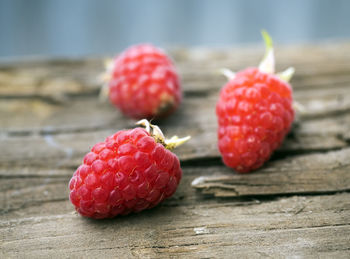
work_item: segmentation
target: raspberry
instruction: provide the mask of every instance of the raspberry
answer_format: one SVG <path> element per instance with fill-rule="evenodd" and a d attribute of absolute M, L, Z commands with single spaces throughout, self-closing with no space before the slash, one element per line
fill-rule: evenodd
<path fill-rule="evenodd" d="M 274 150 L 280 146 L 284 138 L 289 131 L 294 117 L 294 113 L 292 105 L 292 89 L 288 82 L 294 70 L 289 69 L 284 73 L 277 75 L 273 74 L 274 68 L 274 59 L 272 49 L 272 42 L 268 35 L 264 34 L 265 40 L 267 44 L 267 54 L 259 68 L 249 68 L 234 75 L 230 75 L 232 79 L 222 88 L 219 99 L 216 106 L 216 112 L 218 120 L 218 147 L 225 164 L 239 172 L 245 173 L 258 168 L 262 166 L 264 162 L 268 160 Z"/>
<path fill-rule="evenodd" d="M 165 140 L 159 128 L 144 120 L 139 123 L 146 125 L 146 130 L 142 128 L 137 128 L 130 130 L 121 130 L 111 136 L 107 137 L 105 141 L 95 144 L 89 153 L 85 155 L 83 162 L 74 173 L 69 183 L 70 195 L 70 199 L 78 212 L 83 216 L 100 219 L 113 217 L 120 214 L 125 215 L 131 212 L 138 212 L 148 208 L 152 208 L 165 199 L 173 195 L 180 181 L 182 174 L 178 157 L 169 150 L 185 142 L 189 137 L 181 139 L 175 137 L 169 140 Z"/>
<path fill-rule="evenodd" d="M 141 44 L 130 47 L 118 56 L 114 60 L 109 70 L 109 98 L 112 104 L 118 108 L 126 115 L 135 119 L 148 118 L 148 119 L 155 118 L 165 117 L 175 111 L 181 101 L 182 96 L 179 78 L 171 61 L 163 51 L 149 44 Z"/>

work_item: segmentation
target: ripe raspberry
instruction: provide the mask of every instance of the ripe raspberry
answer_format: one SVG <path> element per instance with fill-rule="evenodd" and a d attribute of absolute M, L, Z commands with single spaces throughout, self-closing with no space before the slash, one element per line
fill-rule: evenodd
<path fill-rule="evenodd" d="M 118 56 L 116 58 L 111 65 L 109 73 L 109 100 L 126 115 L 135 119 L 148 118 L 148 119 L 155 118 L 164 117 L 176 110 L 182 98 L 180 83 L 179 78 L 171 61 L 163 51 L 151 45 L 145 44 L 141 44 L 130 47 Z"/>
<path fill-rule="evenodd" d="M 267 161 L 274 150 L 279 147 L 291 127 L 292 122 L 294 118 L 294 113 L 292 105 L 292 88 L 287 82 L 290 78 L 294 70 L 290 68 L 278 76 L 273 73 L 274 69 L 274 61 L 271 38 L 265 33 L 265 41 L 267 45 L 267 54 L 259 68 L 249 68 L 238 73 L 222 88 L 219 99 L 216 106 L 216 112 L 218 119 L 218 146 L 223 158 L 223 162 L 229 167 L 233 168 L 237 171 L 243 173 L 259 168 Z"/>
<path fill-rule="evenodd" d="M 137 128 L 130 130 L 121 130 L 111 136 L 107 137 L 105 141 L 94 145 L 90 152 L 85 155 L 83 162 L 74 173 L 69 183 L 70 195 L 70 199 L 78 212 L 84 216 L 94 218 L 106 218 L 113 217 L 119 214 L 123 215 L 133 212 L 138 212 L 148 208 L 152 208 L 165 199 L 173 195 L 180 181 L 182 174 L 178 157 L 168 149 L 173 148 L 187 140 L 188 138 L 179 139 L 176 137 L 169 140 L 165 140 L 158 127 L 148 124 L 144 120 L 140 122 L 146 124 L 148 132 L 142 128 Z"/>

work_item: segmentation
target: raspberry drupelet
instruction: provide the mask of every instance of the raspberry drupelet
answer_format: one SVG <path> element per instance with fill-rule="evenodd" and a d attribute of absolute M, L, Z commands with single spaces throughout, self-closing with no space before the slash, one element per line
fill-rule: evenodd
<path fill-rule="evenodd" d="M 249 68 L 235 74 L 227 70 L 222 71 L 231 79 L 221 90 L 219 99 L 216 106 L 216 112 L 218 120 L 218 146 L 224 162 L 227 166 L 232 168 L 241 173 L 245 173 L 258 168 L 262 166 L 264 162 L 268 160 L 273 152 L 280 146 L 284 138 L 290 130 L 294 117 L 294 112 L 292 104 L 292 89 L 288 82 L 295 70 L 291 68 L 280 74 L 274 74 L 274 59 L 271 39 L 266 32 L 262 32 L 267 46 L 267 52 L 265 58 L 258 68 Z"/>
<path fill-rule="evenodd" d="M 189 137 L 180 139 L 175 136 L 169 140 L 165 139 L 159 128 L 145 120 L 138 122 L 146 127 L 146 129 L 140 128 L 119 131 L 111 136 L 107 137 L 105 141 L 94 145 L 90 152 L 86 154 L 83 160 L 83 164 L 78 167 L 70 181 L 69 185 L 70 193 L 70 199 L 78 212 L 84 216 L 94 218 L 109 218 L 120 214 L 125 215 L 131 212 L 138 212 L 155 206 L 165 199 L 173 195 L 181 179 L 182 173 L 178 157 L 169 150 L 187 141 Z"/>
<path fill-rule="evenodd" d="M 149 44 L 139 44 L 128 48 L 114 59 L 108 66 L 107 77 L 109 92 L 109 98 L 112 104 L 121 110 L 126 115 L 132 118 L 137 119 L 145 118 L 150 119 L 165 117 L 175 111 L 182 99 L 182 95 L 179 77 L 171 60 L 162 50 Z"/>

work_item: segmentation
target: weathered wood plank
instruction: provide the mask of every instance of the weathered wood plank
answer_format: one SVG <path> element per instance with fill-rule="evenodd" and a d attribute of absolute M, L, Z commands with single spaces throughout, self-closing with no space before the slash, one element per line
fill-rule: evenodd
<path fill-rule="evenodd" d="M 350 229 L 349 214 L 349 194 L 345 193 L 331 196 L 292 197 L 279 199 L 275 201 L 244 205 L 230 201 L 214 204 L 204 204 L 198 203 L 188 206 L 180 206 L 170 207 L 162 205 L 152 210 L 143 212 L 139 214 L 108 220 L 95 221 L 84 219 L 70 212 L 60 214 L 54 210 L 48 215 L 44 216 L 28 217 L 12 220 L 0 221 L 0 235 L 2 239 L 1 250 L 4 256 L 19 257 L 46 257 L 50 256 L 59 257 L 85 256 L 94 257 L 100 256 L 127 257 L 135 256 L 144 257 L 151 257 L 186 256 L 186 258 L 205 257 L 233 257 L 266 255 L 283 257 L 292 255 L 299 256 L 326 256 L 331 254 L 344 257 L 348 251 Z M 61 204 L 56 204 L 57 209 Z"/>
<path fill-rule="evenodd" d="M 101 129 L 90 132 L 85 132 L 58 134 L 45 134 L 43 135 L 7 137 L 1 140 L 0 158 L 0 164 L 7 167 L 14 166 L 31 166 L 59 168 L 72 167 L 77 166 L 93 144 L 104 140 L 106 136 L 113 134 L 117 129 L 110 129 L 108 130 Z M 322 123 L 319 121 L 303 125 L 286 139 L 282 147 L 276 151 L 276 157 L 282 157 L 294 155 L 300 153 L 321 152 L 343 148 L 348 146 L 346 135 L 342 136 L 343 132 L 342 128 L 347 128 L 346 124 L 332 125 L 334 132 L 331 132 L 332 128 L 327 125 L 326 121 Z M 198 127 L 183 129 L 179 127 L 163 127 L 169 136 L 174 135 L 192 135 L 191 141 L 175 150 L 182 161 L 191 161 L 196 159 L 215 158 L 219 158 L 220 155 L 217 149 L 216 130 L 215 125 L 203 125 L 197 124 Z M 324 126 L 323 130 L 316 132 L 318 126 Z M 205 128 L 211 131 L 201 131 Z M 306 125 L 311 127 L 305 129 Z M 335 127 L 339 126 L 340 130 Z"/>
<path fill-rule="evenodd" d="M 219 197 L 229 197 L 246 196 L 267 195 L 290 194 L 302 193 L 307 194 L 325 193 L 335 191 L 350 191 L 350 179 L 348 176 L 350 169 L 350 165 L 349 161 L 350 155 L 350 149 L 344 149 L 340 151 L 300 156 L 271 162 L 257 173 L 249 175 L 232 174 L 231 172 L 223 170 L 219 168 L 211 168 L 212 174 L 198 177 L 192 182 L 192 186 L 200 190 L 205 194 L 210 194 Z"/>
<path fill-rule="evenodd" d="M 117 110 L 107 103 L 99 103 L 96 94 L 95 96 L 70 98 L 66 103 L 62 104 L 53 103 L 42 99 L 7 99 L 1 100 L 0 105 L 1 131 L 16 131 L 23 132 L 52 130 L 52 128 L 65 129 L 73 129 L 82 130 L 97 127 L 104 127 L 110 125 L 114 125 L 120 122 L 125 124 L 125 118 Z M 348 85 L 347 87 L 329 89 L 325 90 L 311 91 L 310 95 L 303 93 L 296 92 L 295 96 L 297 101 L 305 106 L 305 111 L 300 116 L 306 119 L 336 115 L 340 113 L 350 113 L 350 93 Z M 199 116 L 200 109 L 206 109 L 211 111 L 210 116 L 214 115 L 215 106 L 217 99 L 217 92 L 203 96 L 199 95 L 186 97 L 176 116 L 180 117 L 184 115 L 193 116 Z M 13 116 L 14 112 L 16 115 L 15 119 Z M 192 107 L 192 111 L 187 110 Z"/>
<path fill-rule="evenodd" d="M 269 196 L 275 196 L 295 194 L 313 194 L 332 193 L 342 191 L 350 191 L 350 179 L 348 175 L 350 168 L 349 158 L 350 154 L 350 148 L 339 151 L 335 151 L 322 154 L 315 154 L 299 156 L 268 162 L 265 167 L 250 175 L 243 175 L 237 174 L 222 165 L 201 166 L 200 162 L 195 166 L 183 166 L 184 175 L 181 187 L 174 199 L 181 197 L 181 204 L 186 205 L 193 203 L 198 195 L 190 188 L 190 184 L 204 193 L 220 197 Z M 25 170 L 20 168 L 8 169 L 0 169 L 0 193 L 2 197 L 0 214 L 7 214 L 21 209 L 46 203 L 68 200 L 68 193 L 67 186 L 74 169 L 42 169 L 33 167 Z"/>
<path fill-rule="evenodd" d="M 85 58 L 87 59 L 55 60 L 48 59 L 7 62 L 0 63 L 0 96 L 27 97 L 41 96 L 64 101 L 64 95 L 91 94 L 96 92 L 100 86 L 97 76 L 104 71 L 103 58 Z M 333 84 L 347 84 L 349 80 L 349 57 L 346 53 L 350 51 L 350 44 L 331 45 L 323 44 L 318 45 L 293 47 L 277 47 L 276 52 L 278 69 L 282 70 L 290 66 L 295 66 L 298 72 L 294 77 L 295 87 L 299 90 L 305 90 L 309 88 L 328 88 L 329 83 Z M 264 49 L 260 46 L 259 47 L 215 49 L 201 48 L 189 51 L 185 49 L 175 49 L 170 52 L 173 57 L 183 79 L 185 92 L 218 90 L 225 81 L 216 71 L 224 66 L 237 71 L 245 67 L 257 65 L 263 55 Z"/>
<path fill-rule="evenodd" d="M 58 103 L 51 99 L 35 97 L 31 98 L 5 97 L 1 99 L 0 105 L 1 131 L 36 131 L 54 127 L 63 128 L 76 128 L 80 129 L 110 125 L 125 119 L 121 114 L 108 103 L 99 103 L 96 90 L 93 95 L 69 97 L 64 101 Z M 319 115 L 328 116 L 339 113 L 350 112 L 350 79 L 347 84 L 339 87 L 333 85 L 325 89 L 318 89 L 317 91 L 307 88 L 302 91 L 296 90 L 294 95 L 297 101 L 305 106 L 305 112 L 301 115 L 304 117 L 311 117 Z M 194 111 L 189 111 L 190 115 L 194 115 L 204 108 L 212 110 L 211 115 L 214 111 L 219 89 L 213 88 L 215 91 L 207 91 L 202 93 L 195 91 L 185 98 L 184 102 L 180 108 L 180 112 L 177 113 L 178 117 L 188 110 L 189 106 L 193 106 Z M 13 119 L 13 113 L 17 115 Z M 201 101 L 206 98 L 205 102 Z"/>
<path fill-rule="evenodd" d="M 2 110 L 6 115 L 1 122 L 2 132 L 1 138 L 0 163 L 4 164 L 41 165 L 49 167 L 56 166 L 75 166 L 81 161 L 82 157 L 93 144 L 104 139 L 109 135 L 120 129 L 134 127 L 134 121 L 124 118 L 113 108 L 106 104 L 100 105 L 96 98 L 78 99 L 70 104 L 49 110 L 46 106 L 39 105 L 36 110 L 35 106 L 24 106 L 22 114 L 20 108 L 20 100 L 15 104 L 12 110 L 10 105 Z M 192 135 L 191 141 L 179 148 L 177 152 L 182 160 L 219 156 L 216 144 L 216 120 L 214 108 L 217 96 L 206 97 L 205 103 L 202 98 L 187 98 L 176 114 L 159 124 L 168 136 L 175 135 Z M 298 125 L 287 138 L 281 149 L 276 152 L 285 155 L 318 151 L 334 150 L 348 146 L 348 139 L 347 135 L 350 130 L 350 112 L 340 113 L 335 116 L 301 118 Z M 11 130 L 7 129 L 7 123 L 18 128 Z M 45 114 L 39 116 L 40 112 Z M 14 112 L 18 113 L 13 117 Z"/>

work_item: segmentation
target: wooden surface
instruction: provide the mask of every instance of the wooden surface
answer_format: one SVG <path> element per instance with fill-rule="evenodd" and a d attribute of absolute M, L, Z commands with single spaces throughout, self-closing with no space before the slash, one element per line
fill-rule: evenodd
<path fill-rule="evenodd" d="M 1 62 L 0 70 L 0 258 L 82 257 L 199 258 L 298 257 L 350 258 L 350 43 L 277 48 L 278 71 L 293 64 L 297 71 L 292 83 L 295 91 L 294 98 L 307 109 L 299 117 L 283 145 L 263 168 L 251 174 L 239 175 L 223 166 L 216 145 L 216 121 L 214 109 L 219 89 L 226 80 L 216 72 L 219 68 L 226 67 L 236 70 L 258 63 L 263 54 L 263 48 L 220 49 L 178 49 L 171 52 L 182 78 L 184 93 L 184 101 L 178 112 L 160 124 L 167 135 L 192 135 L 191 141 L 176 150 L 181 160 L 184 176 L 176 194 L 156 208 L 129 216 L 97 221 L 83 218 L 76 214 L 68 199 L 68 181 L 84 155 L 94 143 L 122 128 L 133 127 L 133 121 L 125 118 L 108 103 L 99 103 L 97 99 L 99 84 L 95 77 L 103 70 L 102 58 L 90 58 L 78 60 L 41 59 Z"/>

